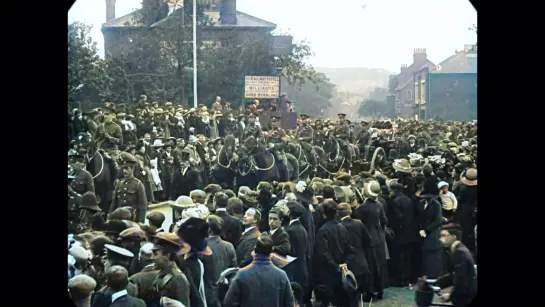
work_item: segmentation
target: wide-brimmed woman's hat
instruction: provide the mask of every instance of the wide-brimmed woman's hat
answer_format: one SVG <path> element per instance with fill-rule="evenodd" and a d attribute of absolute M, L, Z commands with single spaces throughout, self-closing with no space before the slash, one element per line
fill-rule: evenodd
<path fill-rule="evenodd" d="M 461 177 L 461 182 L 469 186 L 477 186 L 477 169 L 473 168 L 469 168 Z"/>
<path fill-rule="evenodd" d="M 401 160 L 396 160 L 392 165 L 395 170 L 404 173 L 410 173 L 412 172 L 412 168 L 408 160 L 406 159 L 399 159 Z"/>
<path fill-rule="evenodd" d="M 316 204 L 317 200 L 314 196 L 314 191 L 312 187 L 308 186 L 307 186 L 306 182 L 302 181 L 299 181 L 296 186 L 295 189 L 294 193 L 298 201 L 303 203 L 310 204 Z"/>
<path fill-rule="evenodd" d="M 188 220 L 181 224 L 177 232 L 178 237 L 180 238 L 183 243 L 183 248 L 177 254 L 186 254 L 191 251 L 204 255 L 212 255 L 212 250 L 207 246 L 208 238 L 209 225 L 204 219 L 196 218 L 189 218 Z"/>

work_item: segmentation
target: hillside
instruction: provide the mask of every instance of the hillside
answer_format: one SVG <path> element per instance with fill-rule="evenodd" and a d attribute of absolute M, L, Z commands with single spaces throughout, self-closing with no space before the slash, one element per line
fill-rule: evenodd
<path fill-rule="evenodd" d="M 388 86 L 389 75 L 392 73 L 384 69 L 366 68 L 335 68 L 315 67 L 316 71 L 324 73 L 330 80 L 330 82 L 337 85 L 337 92 L 348 92 L 354 94 L 358 94 L 365 97 L 376 87 L 383 87 L 387 88 Z"/>
<path fill-rule="evenodd" d="M 384 88 L 388 88 L 389 77 L 392 73 L 384 69 L 356 68 L 333 68 L 315 67 L 316 71 L 323 73 L 329 78 L 330 82 L 336 85 L 336 90 L 337 94 L 331 100 L 332 106 L 323 113 L 325 117 L 336 119 L 336 113 L 341 112 L 346 113 L 351 121 L 359 119 L 358 108 L 360 103 L 370 95 L 377 87 Z"/>

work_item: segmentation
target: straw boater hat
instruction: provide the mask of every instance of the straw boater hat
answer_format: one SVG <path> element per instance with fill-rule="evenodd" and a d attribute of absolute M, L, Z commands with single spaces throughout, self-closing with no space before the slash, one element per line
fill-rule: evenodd
<path fill-rule="evenodd" d="M 408 160 L 406 159 L 399 159 L 401 160 L 394 161 L 394 163 L 392 165 L 394 169 L 400 172 L 405 173 L 410 173 L 412 172 L 412 168 Z"/>
<path fill-rule="evenodd" d="M 381 192 L 380 185 L 377 181 L 371 181 L 366 184 L 365 183 L 364 190 L 366 195 L 373 198 L 375 198 L 380 195 L 378 194 Z"/>
<path fill-rule="evenodd" d="M 461 177 L 461 182 L 469 186 L 477 186 L 477 169 L 473 168 L 469 168 Z"/>
<path fill-rule="evenodd" d="M 165 146 L 161 139 L 156 139 L 153 144 L 152 147 L 156 148 L 159 147 L 163 147 Z"/>

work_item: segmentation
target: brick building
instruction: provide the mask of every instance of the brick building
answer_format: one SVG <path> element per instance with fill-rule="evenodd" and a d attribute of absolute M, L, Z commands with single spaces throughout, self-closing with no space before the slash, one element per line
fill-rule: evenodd
<path fill-rule="evenodd" d="M 446 120 L 466 121 L 476 119 L 477 113 L 477 46 L 469 44 L 464 46 L 463 50 L 457 52 L 437 65 L 432 67 L 425 67 L 414 73 L 414 91 L 416 94 L 415 98 L 414 113 L 421 119 L 430 119 L 436 117 Z"/>
<path fill-rule="evenodd" d="M 236 10 L 236 0 L 208 0 L 209 4 L 205 6 L 205 14 L 213 21 L 213 26 L 202 29 L 203 36 L 206 43 L 221 45 L 221 40 L 228 30 L 231 39 L 233 30 L 239 39 L 259 39 L 265 37 L 276 28 L 276 24 L 255 17 Z M 131 48 L 131 36 L 141 31 L 145 31 L 148 27 L 140 23 L 138 15 L 139 10 L 120 17 L 115 17 L 115 4 L 116 0 L 106 0 L 106 23 L 102 25 L 102 31 L 104 36 L 105 46 L 105 58 L 116 57 L 125 54 L 127 50 Z M 175 6 L 175 4 L 183 1 L 167 0 L 150 0 L 160 3 L 160 15 L 157 21 L 150 26 L 149 28 L 160 27 L 169 23 L 173 14 L 180 14 L 181 10 L 181 5 Z"/>
<path fill-rule="evenodd" d="M 424 68 L 436 66 L 436 65 L 427 58 L 426 48 L 415 48 L 413 55 L 413 62 L 410 66 L 406 64 L 401 65 L 400 73 L 398 75 L 390 76 L 389 85 L 389 94 L 395 97 L 397 116 L 410 117 L 413 115 L 413 107 L 415 103 L 415 96 L 414 77 L 416 73 Z M 389 98 L 392 100 L 395 98 Z"/>

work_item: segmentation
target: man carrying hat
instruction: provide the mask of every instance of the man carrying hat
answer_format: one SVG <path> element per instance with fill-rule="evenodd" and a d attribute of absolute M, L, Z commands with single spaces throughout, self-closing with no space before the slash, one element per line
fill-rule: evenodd
<path fill-rule="evenodd" d="M 163 296 L 179 301 L 186 306 L 190 306 L 190 284 L 187 278 L 178 267 L 175 262 L 177 256 L 188 252 L 188 248 L 183 248 L 186 247 L 177 235 L 172 233 L 158 233 L 155 238 L 154 246 L 152 250 L 153 254 L 152 259 L 154 261 L 155 267 L 159 272 L 153 284 L 156 300 L 160 300 Z"/>
<path fill-rule="evenodd" d="M 85 160 L 84 151 L 74 154 L 69 157 L 71 165 L 74 170 L 72 174 L 75 177 L 73 181 L 73 190 L 79 194 L 83 194 L 87 192 L 95 193 L 94 181 L 92 176 L 85 168 Z"/>
<path fill-rule="evenodd" d="M 113 197 L 112 205 L 110 206 L 109 213 L 110 214 L 117 208 L 125 206 L 129 206 L 135 209 L 136 213 L 136 222 L 144 223 L 146 214 L 147 202 L 144 186 L 141 181 L 134 177 L 134 170 L 138 161 L 134 156 L 128 153 L 123 153 L 122 157 L 124 160 L 122 167 L 124 178 L 116 182 Z"/>
<path fill-rule="evenodd" d="M 305 114 L 301 114 L 301 125 L 297 129 L 296 135 L 296 139 L 300 142 L 302 148 L 305 152 L 305 157 L 307 161 L 312 167 L 312 171 L 315 173 L 317 170 L 317 163 L 316 154 L 313 148 L 312 149 L 312 144 L 314 136 L 314 129 L 309 125 L 310 119 L 309 115 Z"/>
<path fill-rule="evenodd" d="M 342 113 L 338 114 L 339 121 L 334 130 L 334 134 L 337 139 L 346 158 L 349 162 L 349 167 L 352 167 L 352 163 L 355 157 L 355 153 L 352 147 L 349 142 L 350 132 L 350 127 L 346 124 L 345 120 L 346 114 Z"/>

